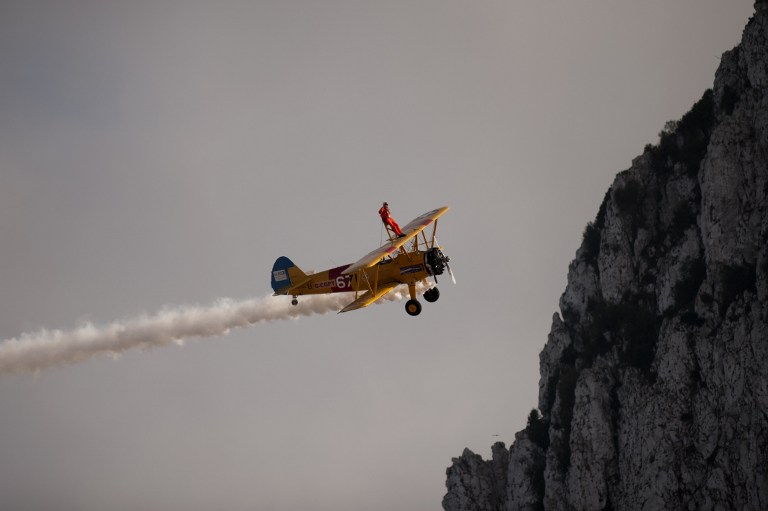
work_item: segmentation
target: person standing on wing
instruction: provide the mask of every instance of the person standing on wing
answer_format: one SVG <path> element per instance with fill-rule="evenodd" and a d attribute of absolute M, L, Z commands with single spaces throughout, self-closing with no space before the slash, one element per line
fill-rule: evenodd
<path fill-rule="evenodd" d="M 387 202 L 384 202 L 382 207 L 379 210 L 379 214 L 385 226 L 389 226 L 395 233 L 399 237 L 405 237 L 401 230 L 399 226 L 394 220 L 391 215 Z"/>

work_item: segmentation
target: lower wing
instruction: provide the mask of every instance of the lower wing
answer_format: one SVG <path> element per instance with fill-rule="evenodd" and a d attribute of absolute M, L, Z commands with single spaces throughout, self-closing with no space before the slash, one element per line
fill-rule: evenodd
<path fill-rule="evenodd" d="M 351 303 L 338 312 L 341 313 L 359 309 L 365 307 L 374 302 L 386 294 L 400 284 L 399 282 L 393 282 L 378 287 L 376 294 L 369 291 L 367 291 Z"/>

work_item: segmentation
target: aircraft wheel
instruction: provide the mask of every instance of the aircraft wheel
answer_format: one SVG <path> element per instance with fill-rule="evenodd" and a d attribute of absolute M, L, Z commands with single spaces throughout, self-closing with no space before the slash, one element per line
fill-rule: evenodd
<path fill-rule="evenodd" d="M 414 299 L 409 299 L 405 305 L 405 309 L 408 314 L 412 316 L 418 316 L 422 309 L 420 302 Z"/>
<path fill-rule="evenodd" d="M 437 301 L 440 295 L 439 289 L 435 287 L 428 290 L 423 293 L 423 295 L 426 301 L 431 303 Z"/>

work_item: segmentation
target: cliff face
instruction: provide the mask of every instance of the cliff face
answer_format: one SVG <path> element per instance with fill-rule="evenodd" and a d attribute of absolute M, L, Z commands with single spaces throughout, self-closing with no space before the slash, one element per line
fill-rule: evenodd
<path fill-rule="evenodd" d="M 768 9 L 759 1 L 739 46 L 723 55 L 713 86 L 680 121 L 667 125 L 658 145 L 650 146 L 616 177 L 569 268 L 568 283 L 540 358 L 539 415 L 534 411 L 509 450 L 497 443 L 489 462 L 467 450 L 448 467 L 444 510 L 591 509 L 649 510 L 654 509 L 768 509 L 768 94 Z"/>

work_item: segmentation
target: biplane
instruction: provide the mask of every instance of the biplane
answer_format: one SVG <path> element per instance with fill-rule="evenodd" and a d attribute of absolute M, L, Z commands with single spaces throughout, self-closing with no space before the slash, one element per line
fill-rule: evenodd
<path fill-rule="evenodd" d="M 442 207 L 420 215 L 402 228 L 403 237 L 398 237 L 387 227 L 389 241 L 364 256 L 357 262 L 316 273 L 306 274 L 287 257 L 278 257 L 273 266 L 271 280 L 274 295 L 293 295 L 292 305 L 297 305 L 299 295 L 354 292 L 354 300 L 338 312 L 347 312 L 368 306 L 400 285 L 408 285 L 410 298 L 405 305 L 406 312 L 413 317 L 423 310 L 417 298 L 417 282 L 427 283 L 430 276 L 435 280 L 447 270 L 455 283 L 449 264 L 449 258 L 443 254 L 436 237 L 438 218 L 448 211 L 449 207 Z M 435 302 L 439 297 L 438 287 L 431 287 L 422 294 L 427 302 Z M 431 236 L 427 236 L 426 228 L 432 224 Z"/>

